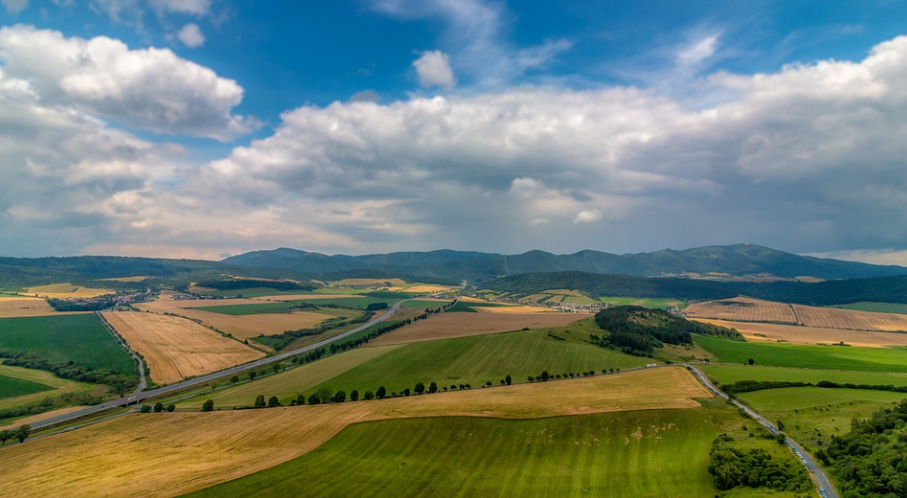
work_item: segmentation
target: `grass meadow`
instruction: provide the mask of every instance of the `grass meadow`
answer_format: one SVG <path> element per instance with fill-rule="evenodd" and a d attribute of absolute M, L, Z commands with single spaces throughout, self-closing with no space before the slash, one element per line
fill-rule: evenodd
<path fill-rule="evenodd" d="M 0 400 L 11 398 L 52 390 L 54 388 L 39 383 L 8 376 L 0 375 Z"/>
<path fill-rule="evenodd" d="M 667 309 L 672 307 L 685 308 L 685 302 L 681 300 L 661 298 L 644 298 L 622 297 L 609 297 L 603 296 L 599 298 L 602 303 L 609 304 L 613 306 L 632 305 L 640 306 L 650 308 Z"/>
<path fill-rule="evenodd" d="M 767 381 L 780 381 L 817 383 L 823 380 L 839 383 L 882 385 L 907 386 L 907 374 L 901 373 L 873 372 L 862 372 L 835 370 L 824 370 L 781 367 L 722 365 L 701 365 L 701 369 L 719 383 L 728 384 L 746 380 Z"/>

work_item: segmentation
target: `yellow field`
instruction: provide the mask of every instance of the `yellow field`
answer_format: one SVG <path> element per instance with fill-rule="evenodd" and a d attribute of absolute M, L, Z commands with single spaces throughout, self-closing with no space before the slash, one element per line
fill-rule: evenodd
<path fill-rule="evenodd" d="M 789 304 L 739 297 L 732 299 L 704 302 L 691 304 L 683 311 L 690 317 L 745 321 L 780 322 L 793 324 L 798 321 Z"/>
<path fill-rule="evenodd" d="M 541 306 L 507 305 L 509 306 L 481 307 L 474 308 L 480 313 L 503 314 L 526 314 L 551 313 L 564 314 L 546 307 Z"/>
<path fill-rule="evenodd" d="M 193 309 L 197 307 L 255 304 L 262 305 L 262 300 L 248 299 L 181 300 L 174 300 L 168 295 L 163 295 L 158 300 L 148 303 L 143 303 L 136 306 L 139 310 L 157 313 L 171 313 L 182 316 L 229 334 L 238 339 L 243 340 L 262 335 L 278 335 L 289 330 L 295 330 L 314 327 L 333 316 L 324 313 L 306 312 L 242 315 L 230 315 Z"/>
<path fill-rule="evenodd" d="M 314 450 L 349 424 L 363 421 L 434 416 L 463 416 L 525 419 L 567 415 L 653 409 L 695 409 L 700 405 L 692 399 L 712 397 L 687 370 L 675 366 L 606 376 L 353 403 L 205 413 L 134 414 L 65 433 L 0 449 L 0 468 L 4 469 L 4 495 L 22 497 L 68 496 L 72 497 L 135 496 L 174 496 L 263 470 Z"/>
<path fill-rule="evenodd" d="M 831 308 L 826 308 L 792 305 L 801 323 L 811 327 L 819 327 L 860 330 L 895 331 L 907 331 L 907 315 L 888 313 L 883 313 Z"/>
<path fill-rule="evenodd" d="M 191 321 L 182 318 L 151 313 L 125 312 L 103 313 L 105 318 L 127 342 L 131 348 L 142 354 L 151 374 L 152 381 L 159 384 L 170 384 L 186 378 L 206 374 L 261 358 L 264 354 L 241 343 L 224 337 L 209 329 Z"/>
<path fill-rule="evenodd" d="M 429 294 L 435 294 L 441 292 L 445 292 L 455 287 L 449 286 L 430 284 L 417 284 L 403 288 L 404 292 L 410 293 Z"/>
<path fill-rule="evenodd" d="M 863 347 L 907 346 L 907 334 L 894 333 L 877 331 L 864 331 L 828 328 L 775 324 L 726 321 L 693 318 L 693 320 L 736 329 L 748 340 L 763 341 L 784 341 L 796 344 L 835 344 L 842 341 L 849 345 Z"/>
<path fill-rule="evenodd" d="M 58 313 L 43 299 L 30 297 L 0 297 L 0 318 L 29 317 L 54 315 Z"/>
<path fill-rule="evenodd" d="M 87 299 L 110 294 L 115 294 L 115 291 L 108 289 L 103 289 L 83 287 L 78 287 L 68 283 L 63 283 L 40 286 L 27 288 L 25 294 L 55 299 L 80 298 Z"/>
<path fill-rule="evenodd" d="M 434 315 L 381 336 L 368 344 L 369 347 L 382 345 L 397 344 L 482 335 L 520 330 L 524 328 L 536 329 L 554 327 L 561 327 L 590 316 L 589 314 L 555 313 L 531 313 L 527 314 L 505 313 L 445 313 Z"/>

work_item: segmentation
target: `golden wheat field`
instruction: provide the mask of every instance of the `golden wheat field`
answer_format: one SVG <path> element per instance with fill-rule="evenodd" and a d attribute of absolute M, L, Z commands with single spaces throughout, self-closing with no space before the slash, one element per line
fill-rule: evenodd
<path fill-rule="evenodd" d="M 53 315 L 57 313 L 44 299 L 25 297 L 0 297 L 0 318 L 26 317 L 43 316 Z"/>
<path fill-rule="evenodd" d="M 80 287 L 67 282 L 63 283 L 46 285 L 27 288 L 24 294 L 55 299 L 81 298 L 88 299 L 104 295 L 115 294 L 115 291 L 109 289 Z"/>
<path fill-rule="evenodd" d="M 888 313 L 883 313 L 831 308 L 812 307 L 799 305 L 792 305 L 801 323 L 807 326 L 845 329 L 891 331 L 907 331 L 907 315 Z"/>
<path fill-rule="evenodd" d="M 778 322 L 795 324 L 797 319 L 789 304 L 739 297 L 731 299 L 703 302 L 690 304 L 684 311 L 689 317 L 744 321 Z"/>
<path fill-rule="evenodd" d="M 868 331 L 813 327 L 777 324 L 741 322 L 692 318 L 693 320 L 736 329 L 748 340 L 759 341 L 782 341 L 797 344 L 835 344 L 842 341 L 849 345 L 863 347 L 874 347 L 907 346 L 907 334 L 877 331 Z"/>
<path fill-rule="evenodd" d="M 316 449 L 349 424 L 364 421 L 435 416 L 463 416 L 530 419 L 555 416 L 653 409 L 694 409 L 700 406 L 694 399 L 712 396 L 687 370 L 676 366 L 604 376 L 371 401 L 242 411 L 134 414 L 0 450 L 0 466 L 4 473 L 4 495 L 23 498 L 53 495 L 75 497 L 175 496 L 269 468 Z"/>
<path fill-rule="evenodd" d="M 203 375 L 261 358 L 264 354 L 237 341 L 226 338 L 207 328 L 194 322 L 178 317 L 150 313 L 128 312 L 109 312 L 102 315 L 110 323 L 132 348 L 143 356 L 148 367 L 153 381 L 158 384 L 170 384 L 188 377 Z"/>
<path fill-rule="evenodd" d="M 263 301 L 251 299 L 189 300 L 173 300 L 171 296 L 162 296 L 157 301 L 136 305 L 139 310 L 157 313 L 173 313 L 229 334 L 238 339 L 243 340 L 262 335 L 278 335 L 289 330 L 295 330 L 313 327 L 334 316 L 322 313 L 304 311 L 289 313 L 277 313 L 242 315 L 230 315 L 208 311 L 192 309 L 198 307 L 240 305 L 261 305 Z"/>
<path fill-rule="evenodd" d="M 558 313 L 530 313 L 526 314 L 506 313 L 450 313 L 446 312 L 434 315 L 427 319 L 421 320 L 381 336 L 368 344 L 369 346 L 388 345 L 491 334 L 520 330 L 524 328 L 535 329 L 554 327 L 561 327 L 590 316 L 589 314 Z"/>

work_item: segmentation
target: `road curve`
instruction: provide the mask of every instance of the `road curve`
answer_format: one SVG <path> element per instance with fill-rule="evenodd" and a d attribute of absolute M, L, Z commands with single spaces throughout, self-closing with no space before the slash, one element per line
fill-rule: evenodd
<path fill-rule="evenodd" d="M 793 440 L 785 436 L 785 443 L 798 457 L 810 473 L 817 486 L 820 495 L 824 498 L 839 498 L 838 494 L 819 465 L 805 449 Z M 773 434 L 779 434 L 778 429 L 770 422 L 747 406 L 735 400 L 730 399 L 728 395 L 719 390 L 700 369 L 691 364 L 683 364 L 691 370 L 708 389 L 723 399 L 728 400 L 766 428 Z"/>
<path fill-rule="evenodd" d="M 387 319 L 395 313 L 403 303 L 421 297 L 415 297 L 398 302 L 379 317 L 362 325 L 338 335 L 311 345 L 276 355 L 264 358 L 209 374 L 182 381 L 178 383 L 151 390 L 138 392 L 130 396 L 91 406 L 84 409 L 41 420 L 31 424 L 32 430 L 44 428 L 80 418 L 112 408 L 137 404 L 149 398 L 158 396 L 190 387 L 203 384 L 215 379 L 284 360 L 293 356 L 323 347 L 329 344 L 343 339 L 368 328 Z M 144 370 L 142 366 L 141 373 L 144 379 Z"/>

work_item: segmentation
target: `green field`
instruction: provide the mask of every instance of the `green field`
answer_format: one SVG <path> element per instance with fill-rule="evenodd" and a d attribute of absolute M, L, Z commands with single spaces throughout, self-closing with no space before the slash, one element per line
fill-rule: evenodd
<path fill-rule="evenodd" d="M 893 303 L 865 302 L 859 302 L 850 304 L 827 306 L 829 307 L 874 312 L 907 314 L 907 304 Z"/>
<path fill-rule="evenodd" d="M 644 365 L 653 360 L 629 355 L 596 346 L 555 340 L 547 336 L 547 330 L 536 330 L 412 343 L 369 361 L 325 382 L 321 386 L 349 391 L 356 389 L 362 392 L 384 385 L 390 393 L 413 387 L 418 381 L 427 385 L 434 380 L 440 388 L 467 383 L 478 388 L 490 380 L 494 385 L 509 374 L 517 382 L 525 381 L 529 375 L 537 376 L 545 369 L 551 374 L 579 373 L 591 370 L 598 372 L 607 368 L 630 368 Z"/>
<path fill-rule="evenodd" d="M 707 468 L 711 443 L 734 416 L 725 410 L 703 408 L 695 410 L 665 410 L 562 417 L 536 420 L 509 420 L 466 418 L 434 418 L 384 421 L 352 425 L 311 453 L 272 468 L 188 495 L 193 497 L 248 496 L 365 496 L 486 497 L 490 496 L 551 497 L 619 496 L 624 497 L 711 496 L 715 493 Z"/>
<path fill-rule="evenodd" d="M 91 392 L 100 395 L 107 391 L 106 387 L 63 379 L 47 371 L 17 367 L 0 364 L 0 378 L 11 379 L 42 386 L 46 386 L 47 389 L 42 389 L 28 393 L 22 393 L 9 397 L 0 396 L 0 410 L 4 410 L 41 401 L 46 398 L 64 395 L 77 395 Z M 0 421 L 0 425 L 6 421 Z"/>
<path fill-rule="evenodd" d="M 312 294 L 315 292 L 302 290 L 291 290 L 283 291 L 270 288 L 263 288 L 253 288 L 229 290 L 204 292 L 207 294 L 220 297 L 231 297 L 240 295 L 245 298 L 250 298 L 267 296 L 298 295 Z"/>
<path fill-rule="evenodd" d="M 222 306 L 209 306 L 192 308 L 197 310 L 217 313 L 229 315 L 246 315 L 264 313 L 289 313 L 293 311 L 314 311 L 310 309 L 301 310 L 297 308 L 291 309 L 299 306 L 299 301 L 290 301 L 288 302 L 271 302 L 259 304 L 226 305 Z"/>
<path fill-rule="evenodd" d="M 438 308 L 447 305 L 451 301 L 445 302 L 430 300 L 417 300 L 413 300 L 404 302 L 400 307 L 408 309 L 431 308 Z"/>
<path fill-rule="evenodd" d="M 305 299 L 298 301 L 314 305 L 331 305 L 350 308 L 364 308 L 370 304 L 377 303 L 387 303 L 390 307 L 397 302 L 403 300 L 403 298 L 379 298 L 367 296 L 360 296 L 356 297 L 343 298 Z"/>
<path fill-rule="evenodd" d="M 778 343 L 737 342 L 713 337 L 696 335 L 694 341 L 716 356 L 713 361 L 743 364 L 751 358 L 755 360 L 756 365 L 806 368 L 819 369 L 907 373 L 907 348 L 867 348 L 828 346 L 798 345 Z"/>
<path fill-rule="evenodd" d="M 684 301 L 675 299 L 655 298 L 612 297 L 606 297 L 604 296 L 599 298 L 602 303 L 609 304 L 613 306 L 634 305 L 649 308 L 667 309 L 673 307 L 677 307 L 682 309 L 687 305 Z"/>
<path fill-rule="evenodd" d="M 823 380 L 839 383 L 845 383 L 879 385 L 907 386 L 907 374 L 899 373 L 871 372 L 807 369 L 780 367 L 724 365 L 701 365 L 701 369 L 708 373 L 713 379 L 722 384 L 730 384 L 744 380 L 771 381 L 806 382 L 815 384 Z"/>
<path fill-rule="evenodd" d="M 500 303 L 480 302 L 471 302 L 461 301 L 455 305 L 448 310 L 450 312 L 479 312 L 476 308 L 487 307 L 502 307 L 508 305 Z"/>
<path fill-rule="evenodd" d="M 114 372 L 131 375 L 137 375 L 135 365 L 132 359 L 116 342 L 95 314 L 53 316 L 22 318 L 0 318 L 0 351 L 25 352 L 35 354 L 53 363 L 64 363 L 71 361 L 92 368 L 105 368 Z"/>
<path fill-rule="evenodd" d="M 54 388 L 42 384 L 17 378 L 0 375 L 0 400 L 11 398 L 52 390 Z"/>
<path fill-rule="evenodd" d="M 220 408 L 248 406 L 252 405 L 256 396 L 261 395 L 268 397 L 277 395 L 283 404 L 287 404 L 299 394 L 341 374 L 361 364 L 399 348 L 399 345 L 371 348 L 359 348 L 291 369 L 276 375 L 271 375 L 249 382 L 245 382 L 234 387 L 181 402 L 177 406 L 181 409 L 199 409 L 207 398 L 214 400 L 215 406 Z M 248 376 L 243 376 L 242 380 L 246 380 Z"/>
<path fill-rule="evenodd" d="M 813 387 L 771 389 L 738 394 L 738 398 L 744 401 L 759 412 L 774 412 L 792 410 L 800 410 L 837 403 L 844 403 L 860 401 L 889 403 L 898 401 L 907 398 L 907 393 L 856 389 L 833 389 Z"/>

